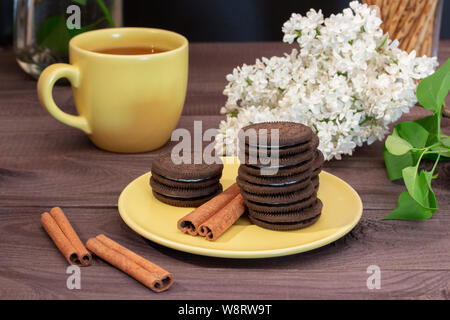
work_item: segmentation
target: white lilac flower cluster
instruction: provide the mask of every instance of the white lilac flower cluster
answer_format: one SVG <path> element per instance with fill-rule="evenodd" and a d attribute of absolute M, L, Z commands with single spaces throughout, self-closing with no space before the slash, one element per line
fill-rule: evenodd
<path fill-rule="evenodd" d="M 378 18 L 376 10 L 354 0 L 342 13 L 324 19 L 321 11 L 310 10 L 306 16 L 295 14 L 283 25 L 284 41 L 290 43 L 297 42 L 299 47 L 283 57 L 261 58 L 253 65 L 245 65 L 235 68 L 232 74 L 227 75 L 228 83 L 223 93 L 229 98 L 220 112 L 227 115 L 226 120 L 221 122 L 216 141 L 216 150 L 223 155 L 236 155 L 238 146 L 237 138 L 240 128 L 255 123 L 277 121 L 290 121 L 302 123 L 311 127 L 320 137 L 320 148 L 327 160 L 340 159 L 343 154 L 351 155 L 356 146 L 382 139 L 388 131 L 388 125 L 395 121 L 417 103 L 415 92 L 418 80 L 430 75 L 437 66 L 437 59 L 425 57 L 417 58 L 414 50 L 409 54 L 398 48 L 398 41 L 391 41 L 380 27 L 382 21 Z"/>

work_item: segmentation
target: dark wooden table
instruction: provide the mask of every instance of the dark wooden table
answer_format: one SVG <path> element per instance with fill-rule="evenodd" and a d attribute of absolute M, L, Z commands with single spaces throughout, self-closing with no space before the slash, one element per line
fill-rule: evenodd
<path fill-rule="evenodd" d="M 135 233 L 121 220 L 117 208 L 117 199 L 123 188 L 136 177 L 150 170 L 152 161 L 160 151 L 143 154 L 120 155 L 102 151 L 94 147 L 85 135 L 56 121 L 40 107 L 36 93 L 36 82 L 18 68 L 11 49 L 0 49 L 0 298 L 15 299 L 270 299 L 375 298 L 450 298 L 450 164 L 441 164 L 438 169 L 440 177 L 435 183 L 439 209 L 431 220 L 423 222 L 379 221 L 396 205 L 397 197 L 405 188 L 388 180 L 382 157 L 382 142 L 357 149 L 353 156 L 327 163 L 326 170 L 344 179 L 358 191 L 364 203 L 363 219 L 352 232 L 334 243 L 310 252 L 286 257 L 258 260 L 233 260 L 198 256 L 169 249 L 148 241 Z M 40 226 L 40 213 L 56 205 L 63 207 L 83 241 L 101 232 L 173 272 L 176 279 L 174 286 L 167 292 L 156 295 L 128 276 L 97 259 L 92 267 L 81 269 L 81 290 L 67 290 L 67 263 Z M 192 44 L 190 54 L 190 75 L 187 99 L 179 127 L 192 128 L 194 120 L 204 120 L 204 129 L 217 126 L 223 118 L 218 111 L 225 101 L 222 91 L 226 83 L 225 76 L 236 65 L 254 62 L 255 57 L 281 55 L 288 48 L 280 43 L 253 43 L 223 44 Z M 54 91 L 55 99 L 66 111 L 74 112 L 70 87 L 57 87 Z M 381 269 L 381 290 L 368 290 L 366 285 L 368 265 L 378 265 Z M 445 61 L 450 55 L 450 40 L 441 43 L 440 60 Z M 416 107 L 405 119 L 415 119 L 427 113 Z M 443 120 L 444 131 L 449 133 L 450 121 Z"/>

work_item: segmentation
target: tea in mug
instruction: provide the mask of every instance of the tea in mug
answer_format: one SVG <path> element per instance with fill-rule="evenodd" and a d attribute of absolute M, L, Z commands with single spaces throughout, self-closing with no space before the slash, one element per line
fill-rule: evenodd
<path fill-rule="evenodd" d="M 94 52 L 99 53 L 105 54 L 122 55 L 140 55 L 153 54 L 160 53 L 168 51 L 169 50 L 153 46 L 143 47 L 145 46 L 135 46 L 131 47 L 111 47 L 94 50 Z"/>

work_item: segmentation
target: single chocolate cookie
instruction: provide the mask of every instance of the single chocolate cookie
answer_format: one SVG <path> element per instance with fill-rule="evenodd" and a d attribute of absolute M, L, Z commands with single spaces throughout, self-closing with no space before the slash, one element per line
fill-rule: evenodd
<path fill-rule="evenodd" d="M 310 197 L 300 201 L 288 204 L 283 205 L 277 204 L 263 204 L 255 202 L 250 201 L 244 198 L 244 201 L 249 210 L 257 211 L 262 213 L 275 214 L 294 212 L 307 208 L 311 206 L 316 202 L 317 198 L 317 194 L 315 193 Z"/>
<path fill-rule="evenodd" d="M 258 154 L 256 157 L 250 156 L 245 155 L 245 159 L 241 163 L 248 165 L 252 167 L 262 168 L 275 167 L 285 167 L 299 165 L 300 163 L 304 163 L 312 160 L 315 158 L 315 154 L 312 150 L 308 150 L 304 152 L 282 157 L 275 157 L 275 154 L 273 160 L 270 156 L 264 157 L 260 157 Z"/>
<path fill-rule="evenodd" d="M 319 138 L 314 133 L 311 140 L 307 142 L 300 144 L 288 147 L 278 148 L 266 148 L 252 147 L 248 145 L 245 146 L 245 155 L 255 157 L 255 155 L 259 156 L 260 151 L 262 148 L 262 154 L 270 157 L 273 151 L 276 150 L 278 151 L 278 155 L 280 158 L 312 150 L 316 150 L 319 145 Z"/>
<path fill-rule="evenodd" d="M 307 142 L 312 139 L 313 133 L 309 127 L 298 123 L 290 122 L 267 122 L 263 123 L 255 124 L 242 128 L 240 134 L 240 138 L 245 138 L 245 143 L 251 147 L 266 148 L 281 148 L 293 146 Z M 262 134 L 267 134 L 267 141 L 262 142 Z M 275 138 L 275 130 L 278 130 L 278 139 Z M 256 139 L 252 139 L 252 137 L 256 137 Z M 252 133 L 256 133 L 253 136 Z"/>
<path fill-rule="evenodd" d="M 218 189 L 212 194 L 205 196 L 194 198 L 182 198 L 178 197 L 166 196 L 152 190 L 152 192 L 156 199 L 160 201 L 173 206 L 182 207 L 197 207 L 203 204 L 222 192 L 222 187 L 223 186 L 219 185 Z"/>
<path fill-rule="evenodd" d="M 154 172 L 152 172 L 152 178 L 158 182 L 167 186 L 184 189 L 196 189 L 208 187 L 219 183 L 220 177 L 220 176 L 215 177 L 210 179 L 195 179 L 194 182 L 186 182 L 186 180 L 180 179 L 182 180 L 173 179 L 166 177 L 161 176 L 157 174 Z"/>
<path fill-rule="evenodd" d="M 264 186 L 270 186 L 277 187 L 286 185 L 293 184 L 303 181 L 310 178 L 312 174 L 312 169 L 310 168 L 305 169 L 305 171 L 296 174 L 288 175 L 278 175 L 280 174 L 270 176 L 266 176 L 252 175 L 246 172 L 245 168 L 247 166 L 241 165 L 238 170 L 238 177 L 242 180 L 247 182 Z"/>
<path fill-rule="evenodd" d="M 249 210 L 249 215 L 254 218 L 265 222 L 274 223 L 294 223 L 303 221 L 311 219 L 319 215 L 322 211 L 323 205 L 319 198 L 315 203 L 310 207 L 297 211 L 287 213 L 275 214 L 262 213 L 254 210 Z"/>
<path fill-rule="evenodd" d="M 318 177 L 322 171 L 322 168 L 319 168 L 317 169 L 313 171 L 312 170 L 311 178 Z"/>
<path fill-rule="evenodd" d="M 249 193 L 241 189 L 241 193 L 244 199 L 247 201 L 260 204 L 261 205 L 282 206 L 290 204 L 299 202 L 309 198 L 315 193 L 315 190 L 311 183 L 305 188 L 296 192 L 277 194 L 279 195 L 262 195 Z"/>
<path fill-rule="evenodd" d="M 152 162 L 152 172 L 164 177 L 177 180 L 181 182 L 198 182 L 200 180 L 216 178 L 221 176 L 223 168 L 223 163 L 208 164 L 204 163 L 198 164 L 194 163 L 195 158 L 192 153 L 191 158 L 192 164 L 175 164 L 172 160 L 171 152 L 159 156 Z"/>
<path fill-rule="evenodd" d="M 311 177 L 311 182 L 315 190 L 318 191 L 319 187 L 319 178 L 320 177 L 316 176 L 312 178 Z"/>
<path fill-rule="evenodd" d="M 218 183 L 202 188 L 178 188 L 165 185 L 154 179 L 153 175 L 150 179 L 150 183 L 152 190 L 156 192 L 165 196 L 175 197 L 180 198 L 196 198 L 209 195 L 216 192 L 218 188 Z"/>
<path fill-rule="evenodd" d="M 320 141 L 317 135 L 315 134 L 313 134 L 313 136 L 311 140 L 311 148 L 312 150 L 316 150 L 319 146 L 320 145 Z"/>
<path fill-rule="evenodd" d="M 319 150 L 316 150 L 315 152 L 313 166 L 313 170 L 320 169 L 323 167 L 325 161 L 323 153 Z"/>
<path fill-rule="evenodd" d="M 304 179 L 304 180 L 292 183 L 285 183 L 279 184 L 265 185 L 255 184 L 247 181 L 238 176 L 236 181 L 242 191 L 243 190 L 249 193 L 263 195 L 276 195 L 280 194 L 293 192 L 301 190 L 307 187 L 312 181 L 308 178 Z"/>
<path fill-rule="evenodd" d="M 272 168 L 268 167 L 260 167 L 242 164 L 239 168 L 239 173 L 244 172 L 250 175 L 258 177 L 268 177 L 272 176 L 283 177 L 295 175 L 300 174 L 312 169 L 313 165 L 313 158 L 306 161 L 291 166 L 277 167 Z"/>
<path fill-rule="evenodd" d="M 276 231 L 289 231 L 303 229 L 312 225 L 316 223 L 319 219 L 321 215 L 322 214 L 320 214 L 315 217 L 311 219 L 299 222 L 289 223 L 272 223 L 260 220 L 251 216 L 248 216 L 249 220 L 254 224 L 263 228 Z"/>

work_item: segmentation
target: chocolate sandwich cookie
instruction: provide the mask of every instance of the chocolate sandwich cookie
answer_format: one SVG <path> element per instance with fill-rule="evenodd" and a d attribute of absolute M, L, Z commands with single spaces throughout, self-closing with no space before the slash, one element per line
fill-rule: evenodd
<path fill-rule="evenodd" d="M 312 168 L 315 170 L 320 168 L 320 170 L 323 166 L 325 162 L 324 156 L 322 152 L 319 150 L 315 150 L 314 159 Z"/>
<path fill-rule="evenodd" d="M 245 180 L 238 176 L 236 181 L 241 190 L 249 193 L 263 195 L 276 195 L 280 194 L 293 192 L 301 190 L 307 187 L 311 182 L 309 178 L 300 181 L 296 181 L 293 183 L 281 183 L 269 185 L 263 185 L 251 183 Z"/>
<path fill-rule="evenodd" d="M 208 187 L 219 183 L 220 176 L 214 177 L 210 179 L 173 179 L 165 177 L 159 175 L 152 171 L 152 178 L 158 182 L 167 186 L 184 189 L 195 189 Z"/>
<path fill-rule="evenodd" d="M 192 164 L 177 164 L 173 162 L 171 154 L 167 153 L 160 156 L 153 161 L 152 170 L 152 175 L 150 179 L 150 184 L 154 196 L 159 200 L 170 205 L 184 207 L 195 207 L 204 203 L 222 191 L 222 187 L 220 183 L 220 178 L 222 174 L 223 163 L 209 165 L 205 163 L 196 164 L 194 154 L 191 155 Z"/>
<path fill-rule="evenodd" d="M 178 188 L 165 185 L 154 179 L 153 175 L 150 179 L 150 183 L 152 190 L 160 194 L 167 196 L 182 198 L 195 198 L 205 196 L 212 194 L 216 192 L 218 188 L 218 183 L 202 188 Z"/>
<path fill-rule="evenodd" d="M 244 201 L 249 210 L 257 211 L 262 213 L 275 214 L 294 212 L 307 208 L 311 206 L 316 202 L 317 198 L 317 194 L 315 192 L 312 196 L 306 199 L 296 202 L 283 205 L 279 204 L 263 204 L 255 202 L 250 201 L 244 198 Z"/>
<path fill-rule="evenodd" d="M 304 152 L 317 149 L 319 145 L 319 138 L 314 133 L 311 140 L 305 143 L 300 144 L 292 146 L 280 148 L 268 148 L 252 147 L 248 145 L 245 146 L 245 155 L 254 157 L 255 155 L 258 156 L 261 149 L 262 149 L 262 154 L 270 157 L 273 151 L 278 151 L 278 155 L 280 158 L 293 155 Z"/>
<path fill-rule="evenodd" d="M 301 222 L 287 223 L 272 223 L 260 220 L 251 216 L 248 216 L 249 220 L 254 224 L 263 228 L 276 231 L 289 231 L 303 229 L 312 225 L 316 223 L 319 219 L 321 215 L 320 214 L 315 217 L 311 219 L 302 221 Z"/>
<path fill-rule="evenodd" d="M 319 168 L 315 170 L 312 172 L 311 178 L 318 177 L 322 171 L 322 168 Z"/>
<path fill-rule="evenodd" d="M 259 211 L 249 210 L 249 214 L 252 218 L 256 219 L 270 223 L 294 223 L 303 221 L 311 219 L 317 216 L 322 212 L 323 204 L 318 198 L 315 203 L 311 206 L 307 208 L 298 211 L 286 213 L 276 214 L 272 214 L 257 212 Z"/>
<path fill-rule="evenodd" d="M 311 182 L 313 186 L 316 191 L 317 192 L 319 188 L 320 183 L 319 182 L 319 178 L 320 177 L 316 176 L 312 178 L 311 177 Z"/>
<path fill-rule="evenodd" d="M 320 141 L 317 135 L 315 134 L 314 133 L 311 141 L 311 149 L 313 150 L 317 150 L 318 146 L 319 148 L 320 142 Z"/>
<path fill-rule="evenodd" d="M 245 143 L 251 147 L 262 148 L 286 148 L 308 142 L 312 139 L 313 133 L 309 127 L 298 123 L 290 122 L 269 122 L 263 123 L 255 124 L 242 128 L 242 132 L 244 135 Z M 253 130 L 256 133 L 257 141 L 252 141 L 251 136 Z M 267 140 L 264 145 L 261 138 L 263 134 L 267 134 Z M 278 139 L 275 139 L 275 130 L 278 130 Z"/>
<path fill-rule="evenodd" d="M 261 157 L 258 155 L 255 157 L 246 155 L 243 162 L 244 164 L 255 167 L 264 167 L 264 168 L 276 166 L 279 167 L 286 167 L 293 166 L 313 160 L 315 157 L 315 153 L 311 150 L 309 150 L 304 152 L 282 157 L 278 157 L 272 156 L 275 158 L 273 159 L 269 156 L 265 157 Z"/>
<path fill-rule="evenodd" d="M 296 174 L 288 175 L 280 175 L 279 173 L 281 170 L 275 175 L 264 176 L 258 175 L 252 175 L 246 172 L 246 166 L 241 165 L 238 170 L 238 177 L 242 180 L 251 183 L 264 186 L 268 186 L 277 187 L 290 184 L 294 184 L 304 180 L 310 178 L 312 173 L 312 169 L 308 168 L 304 171 Z"/>
<path fill-rule="evenodd" d="M 291 166 L 268 167 L 247 165 L 244 164 L 239 167 L 239 172 L 244 172 L 250 175 L 258 177 L 268 177 L 272 176 L 283 177 L 298 175 L 307 172 L 308 170 L 312 170 L 313 166 L 314 159 L 312 158 L 308 160 Z"/>
<path fill-rule="evenodd" d="M 246 201 L 256 203 L 261 205 L 282 206 L 306 200 L 314 195 L 315 191 L 314 187 L 310 183 L 307 187 L 299 191 L 274 195 L 262 195 L 249 193 L 241 189 L 241 194 Z"/>
<path fill-rule="evenodd" d="M 212 194 L 205 196 L 198 197 L 194 198 L 187 198 L 167 196 L 159 193 L 152 190 L 152 192 L 156 199 L 160 201 L 173 206 L 182 207 L 197 207 L 203 204 L 222 192 L 222 187 L 223 186 L 219 185 L 217 190 Z"/>
<path fill-rule="evenodd" d="M 325 162 L 324 157 L 321 151 L 320 150 L 316 150 L 312 167 L 312 173 L 311 177 L 313 178 L 318 176 L 321 173 L 324 162 Z"/>
<path fill-rule="evenodd" d="M 166 178 L 184 181 L 189 182 L 195 182 L 199 179 L 210 179 L 218 177 L 222 177 L 221 176 L 223 168 L 223 163 L 217 164 L 218 163 L 210 164 L 203 163 L 197 164 L 194 163 L 194 155 L 192 155 L 191 159 L 193 163 L 189 164 L 175 164 L 173 161 L 170 153 L 162 155 L 155 159 L 152 164 L 152 172 Z"/>

